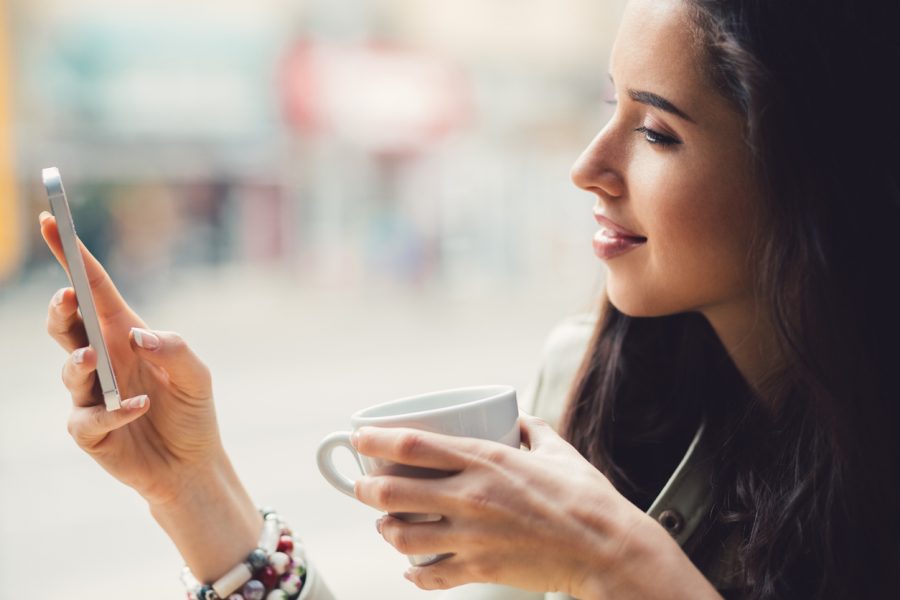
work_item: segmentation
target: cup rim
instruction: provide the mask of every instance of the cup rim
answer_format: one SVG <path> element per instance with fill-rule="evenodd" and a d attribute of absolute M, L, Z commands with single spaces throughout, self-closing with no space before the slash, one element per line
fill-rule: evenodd
<path fill-rule="evenodd" d="M 489 385 L 471 386 L 441 390 L 413 395 L 381 403 L 361 409 L 352 414 L 350 418 L 351 424 L 355 427 L 387 421 L 394 420 L 400 417 L 406 418 L 421 417 L 425 415 L 439 415 L 446 412 L 456 411 L 463 408 L 492 401 L 511 392 L 515 394 L 515 386 L 500 384 Z M 365 413 L 411 400 L 427 398 L 439 395 L 467 392 L 477 390 L 486 390 L 487 395 L 468 402 L 442 407 L 401 413 L 392 415 L 374 416 L 365 416 Z"/>

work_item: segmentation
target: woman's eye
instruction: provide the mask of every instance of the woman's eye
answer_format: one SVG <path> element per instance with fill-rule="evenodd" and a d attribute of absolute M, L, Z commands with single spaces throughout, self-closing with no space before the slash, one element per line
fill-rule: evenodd
<path fill-rule="evenodd" d="M 661 133 L 643 126 L 642 126 L 635 129 L 634 131 L 643 134 L 646 140 L 650 143 L 655 145 L 668 146 L 681 144 L 682 142 L 674 138 Z"/>

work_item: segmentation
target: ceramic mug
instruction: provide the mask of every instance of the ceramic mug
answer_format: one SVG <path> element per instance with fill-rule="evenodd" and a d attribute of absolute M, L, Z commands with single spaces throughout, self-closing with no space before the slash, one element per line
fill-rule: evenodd
<path fill-rule="evenodd" d="M 518 409 L 515 389 L 509 386 L 494 385 L 453 389 L 404 398 L 366 408 L 353 414 L 350 419 L 352 431 L 364 426 L 395 427 L 406 427 L 449 435 L 497 441 L 516 448 L 520 447 L 520 433 L 518 423 Z M 337 470 L 333 461 L 333 451 L 340 447 L 348 449 L 356 459 L 362 473 L 386 473 L 414 477 L 437 477 L 445 475 L 443 472 L 400 464 L 359 454 L 350 443 L 351 431 L 340 431 L 328 435 L 320 442 L 317 453 L 318 468 L 327 481 L 340 491 L 355 498 L 354 481 Z M 393 515 L 408 522 L 438 521 L 442 516 L 416 513 L 398 513 Z M 419 566 L 432 563 L 449 555 L 413 555 L 409 557 L 411 564 Z"/>

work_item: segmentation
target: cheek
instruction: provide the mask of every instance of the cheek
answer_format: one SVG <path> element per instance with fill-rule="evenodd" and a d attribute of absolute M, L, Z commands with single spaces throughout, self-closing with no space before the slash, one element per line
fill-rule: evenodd
<path fill-rule="evenodd" d="M 630 197 L 635 216 L 644 227 L 649 241 L 642 254 L 635 253 L 630 264 L 610 264 L 610 298 L 616 305 L 615 294 L 632 307 L 632 314 L 657 315 L 696 310 L 742 296 L 750 291 L 746 256 L 750 241 L 752 214 L 749 208 L 752 203 L 745 186 L 700 168 L 681 168 L 676 171 L 671 170 L 645 174 L 631 182 L 643 182 L 640 186 L 632 186 Z"/>

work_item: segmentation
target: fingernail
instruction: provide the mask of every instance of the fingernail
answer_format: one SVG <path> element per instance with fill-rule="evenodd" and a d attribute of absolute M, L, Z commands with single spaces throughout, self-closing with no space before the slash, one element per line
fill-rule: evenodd
<path fill-rule="evenodd" d="M 122 407 L 127 410 L 134 410 L 142 408 L 145 406 L 148 399 L 148 395 L 142 395 L 127 399 L 122 402 Z"/>
<path fill-rule="evenodd" d="M 378 518 L 375 523 L 377 532 L 380 534 L 382 533 L 383 523 L 385 519 L 384 515 L 383 517 Z"/>
<path fill-rule="evenodd" d="M 156 335 L 144 329 L 136 328 L 132 328 L 132 333 L 134 337 L 136 344 L 140 347 L 147 350 L 157 350 L 160 346 L 160 340 Z"/>
<path fill-rule="evenodd" d="M 84 359 L 84 355 L 87 350 L 86 346 L 85 348 L 80 348 L 74 351 L 72 355 L 72 359 L 74 364 L 79 364 L 83 363 Z"/>
<path fill-rule="evenodd" d="M 39 215 L 39 221 L 41 224 L 45 220 L 51 216 L 51 214 L 47 211 L 42 211 Z"/>
<path fill-rule="evenodd" d="M 360 431 L 358 430 L 354 430 L 351 434 L 350 438 L 350 442 L 351 444 L 354 448 L 358 448 L 358 446 L 360 435 Z"/>
<path fill-rule="evenodd" d="M 65 292 L 67 288 L 61 288 L 56 292 L 52 298 L 52 302 L 54 306 L 58 306 L 62 304 Z"/>

